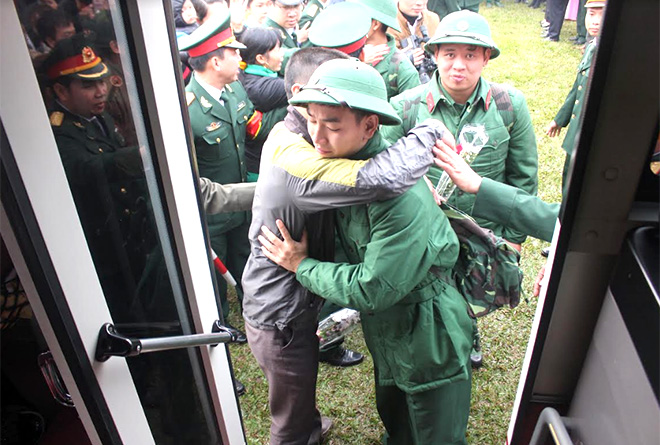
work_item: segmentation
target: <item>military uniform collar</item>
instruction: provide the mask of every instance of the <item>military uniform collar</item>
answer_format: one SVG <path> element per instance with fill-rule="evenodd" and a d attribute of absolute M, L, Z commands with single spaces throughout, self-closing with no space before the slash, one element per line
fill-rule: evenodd
<path fill-rule="evenodd" d="M 448 105 L 453 107 L 456 102 L 452 98 L 441 85 L 438 70 L 433 75 L 432 79 L 429 83 L 429 87 L 427 91 L 426 101 L 429 113 L 433 113 L 438 103 L 442 101 Z M 477 86 L 465 105 L 468 106 L 475 104 L 481 100 L 485 111 L 488 109 L 490 96 L 490 85 L 481 77 Z"/>
<path fill-rule="evenodd" d="M 194 72 L 193 76 L 196 81 L 201 88 L 202 88 L 207 92 L 209 96 L 219 103 L 221 103 L 221 96 L 225 89 L 226 88 L 219 89 L 211 85 L 203 80 Z M 212 104 L 207 100 L 206 101 L 202 95 L 199 99 L 201 104 L 203 108 L 211 108 Z"/>
<path fill-rule="evenodd" d="M 388 147 L 388 145 L 381 136 L 380 131 L 376 131 L 374 135 L 366 144 L 363 148 L 354 155 L 350 157 L 350 159 L 357 160 L 367 160 L 373 157 Z"/>

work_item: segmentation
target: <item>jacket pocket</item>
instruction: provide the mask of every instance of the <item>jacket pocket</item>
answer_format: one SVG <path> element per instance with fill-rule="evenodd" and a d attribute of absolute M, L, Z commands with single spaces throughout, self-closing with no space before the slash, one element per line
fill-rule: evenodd
<path fill-rule="evenodd" d="M 211 162 L 220 161 L 230 156 L 231 154 L 230 150 L 235 149 L 230 134 L 231 129 L 229 124 L 225 122 L 221 122 L 218 127 L 206 132 L 202 134 L 202 138 L 205 143 L 200 146 L 196 146 L 196 153 L 198 158 L 204 161 Z"/>

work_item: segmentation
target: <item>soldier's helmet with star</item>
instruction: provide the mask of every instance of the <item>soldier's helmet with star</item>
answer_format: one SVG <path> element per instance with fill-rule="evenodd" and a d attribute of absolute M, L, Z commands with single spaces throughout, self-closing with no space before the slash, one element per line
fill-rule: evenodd
<path fill-rule="evenodd" d="M 432 55 L 436 53 L 437 46 L 448 43 L 474 45 L 491 49 L 490 60 L 499 56 L 500 52 L 492 38 L 489 25 L 485 18 L 479 14 L 467 10 L 463 10 L 449 14 L 442 19 L 434 35 L 425 46 L 425 50 Z"/>

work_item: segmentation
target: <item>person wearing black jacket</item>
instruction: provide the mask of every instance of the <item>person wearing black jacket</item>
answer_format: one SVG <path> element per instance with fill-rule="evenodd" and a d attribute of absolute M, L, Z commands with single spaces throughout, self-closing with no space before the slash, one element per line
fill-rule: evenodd
<path fill-rule="evenodd" d="M 263 113 L 261 134 L 265 137 L 246 143 L 245 155 L 247 172 L 247 182 L 254 182 L 258 177 L 262 146 L 271 128 L 278 122 L 282 121 L 287 113 L 286 109 L 288 105 L 284 81 L 277 73 L 281 67 L 283 59 L 283 53 L 279 36 L 277 32 L 269 28 L 248 28 L 242 35 L 240 40 L 248 48 L 240 51 L 244 64 L 239 74 L 239 78 L 255 108 Z"/>

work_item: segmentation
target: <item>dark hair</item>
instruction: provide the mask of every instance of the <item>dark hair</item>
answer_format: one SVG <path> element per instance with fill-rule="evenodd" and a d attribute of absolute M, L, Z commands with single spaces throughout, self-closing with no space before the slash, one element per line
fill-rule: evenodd
<path fill-rule="evenodd" d="M 349 59 L 347 55 L 337 50 L 325 48 L 315 47 L 313 48 L 305 48 L 295 52 L 291 57 L 286 67 L 284 80 L 287 97 L 289 100 L 292 96 L 292 88 L 294 84 L 306 84 L 315 70 L 324 62 L 335 59 Z"/>
<path fill-rule="evenodd" d="M 199 22 L 203 22 L 208 12 L 208 6 L 206 1 L 204 0 L 191 0 L 192 5 L 196 12 L 197 19 Z"/>
<path fill-rule="evenodd" d="M 247 48 L 241 50 L 241 56 L 244 62 L 248 64 L 257 64 L 256 60 L 256 56 L 260 54 L 264 54 L 270 51 L 276 47 L 278 43 L 281 44 L 281 41 L 279 33 L 273 29 L 262 27 L 247 28 L 242 34 L 239 39 Z"/>
<path fill-rule="evenodd" d="M 36 29 L 43 42 L 48 38 L 54 40 L 56 36 L 57 28 L 63 28 L 74 23 L 72 17 L 64 11 L 59 9 L 54 10 L 49 8 L 50 9 L 44 11 L 36 22 Z"/>
<path fill-rule="evenodd" d="M 191 68 L 195 71 L 201 72 L 205 71 L 207 63 L 212 57 L 216 56 L 223 60 L 224 58 L 224 53 L 226 48 L 222 47 L 224 48 L 219 48 L 209 53 L 200 56 L 194 57 L 189 57 L 188 62 Z"/>

